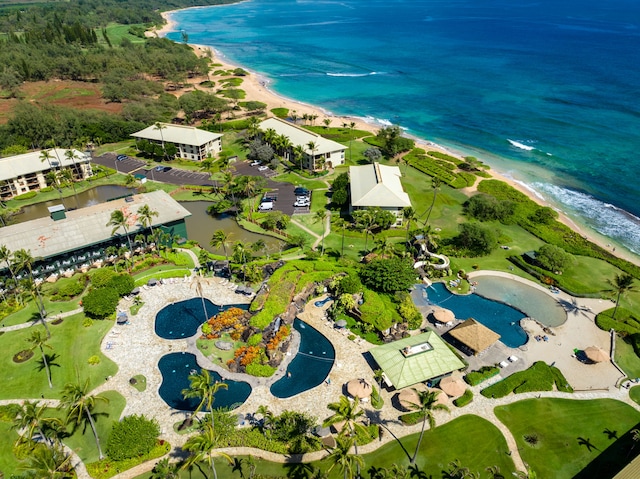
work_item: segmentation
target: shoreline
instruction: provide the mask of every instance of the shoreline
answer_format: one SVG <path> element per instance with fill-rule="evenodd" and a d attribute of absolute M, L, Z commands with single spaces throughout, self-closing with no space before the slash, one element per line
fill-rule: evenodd
<path fill-rule="evenodd" d="M 295 112 L 300 116 L 307 114 L 318 115 L 318 125 L 325 118 L 331 119 L 333 128 L 349 121 L 355 123 L 355 128 L 368 131 L 374 134 L 385 125 L 369 122 L 363 117 L 337 115 L 320 107 L 280 95 L 269 88 L 270 80 L 259 73 L 252 70 L 244 65 L 237 64 L 227 59 L 223 53 L 210 46 L 189 43 L 197 55 L 201 56 L 210 54 L 213 62 L 221 65 L 223 69 L 243 68 L 248 71 L 250 75 L 244 76 L 241 88 L 246 92 L 246 98 L 267 104 L 267 111 L 276 108 L 286 108 L 290 111 Z M 573 219 L 550 202 L 541 197 L 539 193 L 522 181 L 512 178 L 498 170 L 484 158 L 477 158 L 490 167 L 488 172 L 492 178 L 506 183 L 540 205 L 550 207 L 559 214 L 558 220 L 582 236 L 618 257 L 640 266 L 640 257 L 620 244 L 611 245 L 615 241 L 582 224 Z M 456 150 L 413 135 L 408 136 L 416 142 L 417 147 L 439 151 L 460 158 L 464 158 L 464 154 Z M 172 14 L 179 10 L 173 10 L 160 13 L 167 23 L 161 29 L 148 31 L 149 36 L 165 37 L 168 33 L 177 31 L 177 23 L 172 18 Z M 461 190 L 470 195 L 476 190 L 476 186 Z M 211 8 L 209 7 L 189 7 L 193 8 Z M 342 121 L 336 125 L 336 120 Z"/>

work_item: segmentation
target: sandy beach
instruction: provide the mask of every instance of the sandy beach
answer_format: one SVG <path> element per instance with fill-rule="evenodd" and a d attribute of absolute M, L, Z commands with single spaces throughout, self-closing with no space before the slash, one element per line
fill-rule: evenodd
<path fill-rule="evenodd" d="M 267 111 L 276 108 L 286 108 L 295 113 L 300 117 L 304 115 L 317 115 L 316 124 L 322 124 L 323 120 L 327 118 L 331 120 L 331 126 L 335 127 L 347 124 L 354 123 L 356 129 L 369 131 L 375 134 L 383 125 L 367 122 L 363 118 L 335 115 L 316 106 L 305 103 L 281 96 L 269 89 L 269 80 L 244 65 L 235 64 L 227 60 L 222 53 L 209 46 L 189 44 L 197 54 L 210 56 L 217 65 L 214 69 L 232 69 L 240 67 L 250 72 L 248 76 L 244 77 L 241 89 L 245 91 L 247 100 L 259 101 L 267 104 Z M 604 248 L 616 253 L 614 254 L 640 266 L 640 257 L 625 249 L 619 248 L 613 248 L 607 239 L 586 228 L 582 227 L 558 209 L 559 220 L 584 237 Z M 491 167 L 490 172 L 493 177 L 508 184 L 526 195 L 538 204 L 552 207 L 524 185 L 502 174 L 483 158 L 478 159 Z M 160 29 L 147 31 L 147 36 L 157 36 L 162 37 L 171 32 L 177 31 L 176 22 L 172 20 L 172 14 L 175 10 L 161 13 L 167 23 Z M 438 151 L 462 158 L 460 153 L 423 139 L 414 137 L 416 145 L 427 150 Z M 475 186 L 464 190 L 470 195 L 476 190 Z M 190 81 L 196 83 L 202 80 L 197 78 Z M 197 8 L 210 8 L 208 7 L 193 7 Z"/>

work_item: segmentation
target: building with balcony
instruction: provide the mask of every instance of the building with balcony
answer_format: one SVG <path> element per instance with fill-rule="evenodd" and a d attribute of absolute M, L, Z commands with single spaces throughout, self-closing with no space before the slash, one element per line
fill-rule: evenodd
<path fill-rule="evenodd" d="M 138 140 L 146 140 L 150 142 L 162 145 L 170 143 L 175 146 L 177 151 L 175 157 L 180 158 L 198 161 L 202 161 L 208 157 L 217 155 L 222 149 L 221 139 L 223 135 L 214 133 L 204 130 L 189 126 L 161 123 L 157 125 L 152 125 L 131 135 Z"/>

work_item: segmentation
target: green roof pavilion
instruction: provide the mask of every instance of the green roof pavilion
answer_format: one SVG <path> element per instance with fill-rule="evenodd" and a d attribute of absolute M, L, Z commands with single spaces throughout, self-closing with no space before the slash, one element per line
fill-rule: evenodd
<path fill-rule="evenodd" d="M 464 368 L 464 364 L 438 335 L 433 330 L 419 335 L 409 337 L 373 348 L 369 351 L 388 379 L 397 390 Z"/>

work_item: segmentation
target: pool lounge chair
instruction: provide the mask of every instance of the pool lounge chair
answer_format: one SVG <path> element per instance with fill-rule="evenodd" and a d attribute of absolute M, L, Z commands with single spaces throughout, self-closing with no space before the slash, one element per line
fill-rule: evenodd
<path fill-rule="evenodd" d="M 509 356 L 508 360 L 513 363 L 514 362 L 518 361 L 519 358 L 513 355 L 511 356 Z"/>
<path fill-rule="evenodd" d="M 501 361 L 499 364 L 500 367 L 503 368 L 507 367 L 510 364 L 506 361 Z"/>

